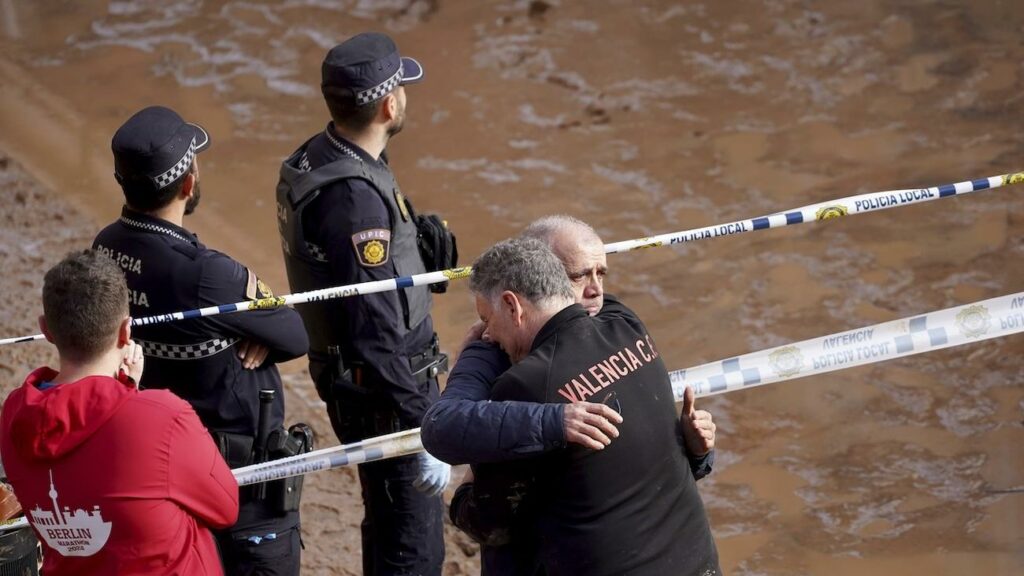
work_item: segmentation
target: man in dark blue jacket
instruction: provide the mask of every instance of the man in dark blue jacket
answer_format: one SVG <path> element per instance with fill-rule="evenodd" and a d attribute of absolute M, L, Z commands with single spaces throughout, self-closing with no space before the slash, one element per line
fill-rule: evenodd
<path fill-rule="evenodd" d="M 490 386 L 510 365 L 508 358 L 496 345 L 484 339 L 482 326 L 478 323 L 467 334 L 458 362 L 453 369 L 441 398 L 427 412 L 422 429 L 423 443 L 430 453 L 451 464 L 503 461 L 533 455 L 573 443 L 596 449 L 606 446 L 614 436 L 614 412 L 599 404 L 582 402 L 570 405 L 501 403 L 489 403 Z M 576 301 L 591 315 L 599 314 L 605 299 L 603 283 L 608 271 L 602 240 L 588 224 L 569 216 L 557 215 L 542 218 L 529 225 L 520 235 L 544 241 L 562 263 L 572 284 Z M 711 414 L 702 410 L 695 410 L 691 396 L 684 404 L 682 429 L 686 442 L 686 454 L 696 480 L 710 474 L 714 461 L 715 426 Z"/>

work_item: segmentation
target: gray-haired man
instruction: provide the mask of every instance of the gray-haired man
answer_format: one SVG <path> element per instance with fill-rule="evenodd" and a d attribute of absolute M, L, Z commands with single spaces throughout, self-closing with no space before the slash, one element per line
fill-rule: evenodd
<path fill-rule="evenodd" d="M 494 404 L 487 402 L 493 382 L 509 365 L 507 357 L 483 336 L 482 322 L 469 329 L 458 363 L 449 378 L 442 398 L 428 410 L 423 423 L 423 443 L 432 454 L 451 464 L 503 461 L 560 447 L 566 443 L 574 443 L 599 450 L 615 437 L 616 417 L 601 405 L 585 402 L 568 405 L 550 405 Z M 605 300 L 603 281 L 609 270 L 602 240 L 588 223 L 567 215 L 551 215 L 534 220 L 519 236 L 544 241 L 560 261 L 572 285 L 575 300 L 592 316 L 600 313 Z M 710 474 L 714 459 L 715 424 L 709 412 L 695 409 L 692 391 L 688 390 L 684 402 L 680 429 L 686 441 L 685 450 L 696 480 Z"/>
<path fill-rule="evenodd" d="M 599 316 L 591 317 L 577 304 L 561 263 L 543 242 L 530 238 L 499 242 L 476 261 L 471 282 L 479 314 L 490 337 L 508 354 L 514 365 L 495 381 L 491 400 L 565 404 L 591 401 L 612 407 L 621 417 L 616 440 L 597 451 L 574 445 L 542 456 L 501 464 L 477 465 L 472 527 L 487 543 L 500 544 L 511 529 L 519 538 L 534 534 L 539 564 L 547 574 L 712 574 L 720 572 L 715 548 L 702 503 L 680 448 L 679 424 L 666 371 L 654 343 L 641 321 L 621 303 L 609 300 Z"/>

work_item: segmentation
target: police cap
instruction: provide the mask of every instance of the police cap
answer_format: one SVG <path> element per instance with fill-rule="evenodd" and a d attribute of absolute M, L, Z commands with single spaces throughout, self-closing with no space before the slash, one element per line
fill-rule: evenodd
<path fill-rule="evenodd" d="M 326 56 L 322 65 L 322 87 L 332 87 L 350 90 L 357 105 L 369 104 L 385 96 L 398 86 L 420 81 L 423 77 L 423 68 L 415 59 L 401 56 L 393 40 L 386 35 L 378 33 L 364 33 L 353 37 L 331 49 Z"/>
<path fill-rule="evenodd" d="M 165 107 L 152 106 L 139 111 L 125 122 L 114 134 L 111 145 L 114 157 L 116 180 L 123 185 L 129 182 L 134 186 L 148 184 L 156 191 L 163 189 L 187 172 L 193 161 L 196 153 L 203 151 L 210 145 L 210 138 L 206 130 L 196 124 L 186 122 L 175 112 Z"/>

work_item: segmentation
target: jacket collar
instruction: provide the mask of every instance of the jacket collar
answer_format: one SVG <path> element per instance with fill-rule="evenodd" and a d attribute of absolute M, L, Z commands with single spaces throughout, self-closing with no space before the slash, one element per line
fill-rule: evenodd
<path fill-rule="evenodd" d="M 536 336 L 531 347 L 531 352 L 543 344 L 546 340 L 554 335 L 563 326 L 580 318 L 588 318 L 589 316 L 585 309 L 579 304 L 572 304 L 555 314 L 541 329 Z"/>
<path fill-rule="evenodd" d="M 333 122 L 330 122 L 324 132 L 327 139 L 333 148 L 342 154 L 363 162 L 374 164 L 378 161 L 371 157 L 365 150 L 336 133 Z"/>
<path fill-rule="evenodd" d="M 150 216 L 144 213 L 132 210 L 124 205 L 119 221 L 125 226 L 140 231 L 160 234 L 198 246 L 198 239 L 195 234 L 166 220 Z"/>

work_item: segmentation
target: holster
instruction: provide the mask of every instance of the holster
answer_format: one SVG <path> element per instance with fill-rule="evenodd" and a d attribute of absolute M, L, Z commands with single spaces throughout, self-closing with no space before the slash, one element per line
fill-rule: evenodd
<path fill-rule="evenodd" d="M 310 452 L 315 449 L 315 435 L 313 429 L 305 423 L 297 423 L 286 429 L 273 430 L 268 438 L 267 447 L 268 460 L 275 460 Z M 304 474 L 267 483 L 265 499 L 276 512 L 283 513 L 299 509 L 304 478 Z"/>
<path fill-rule="evenodd" d="M 217 431 L 210 432 L 219 451 L 228 465 L 232 469 L 246 466 L 253 464 L 254 448 L 254 438 L 248 435 Z"/>
<path fill-rule="evenodd" d="M 282 428 L 270 431 L 263 453 L 266 454 L 265 461 L 270 461 L 312 451 L 315 447 L 315 436 L 312 428 L 303 423 L 296 423 L 287 430 Z M 244 487 L 250 490 L 254 498 L 267 501 L 274 512 L 283 513 L 299 509 L 304 476 L 300 475 L 270 482 Z M 212 431 L 211 434 L 221 454 L 231 469 L 255 464 L 256 445 L 254 436 L 218 431 Z"/>
<path fill-rule="evenodd" d="M 458 266 L 458 258 L 457 239 L 448 227 L 446 222 L 436 215 L 432 214 L 416 215 L 417 235 L 417 242 L 421 258 L 427 271 L 430 272 L 450 269 Z M 428 285 L 432 293 L 444 293 L 447 289 L 448 281 Z"/>
<path fill-rule="evenodd" d="M 329 416 L 336 433 L 343 443 L 355 442 L 370 437 L 393 433 L 407 429 L 381 393 L 372 387 L 372 382 L 380 378 L 363 362 L 344 362 L 338 346 L 329 346 L 327 365 L 316 380 L 316 386 L 321 399 L 327 404 Z M 440 374 L 448 371 L 448 356 L 440 352 L 438 338 L 435 334 L 431 343 L 423 352 L 410 356 L 409 360 L 411 372 L 416 382 L 422 386 L 426 385 Z"/>
<path fill-rule="evenodd" d="M 367 437 L 363 420 L 365 415 L 380 409 L 381 402 L 375 396 L 371 390 L 357 385 L 354 380 L 353 370 L 347 366 L 337 346 L 329 346 L 327 353 L 327 364 L 318 377 L 315 382 L 319 397 L 326 403 L 330 420 L 336 434 L 343 443 L 355 442 Z M 362 376 L 357 371 L 356 376 Z"/>

